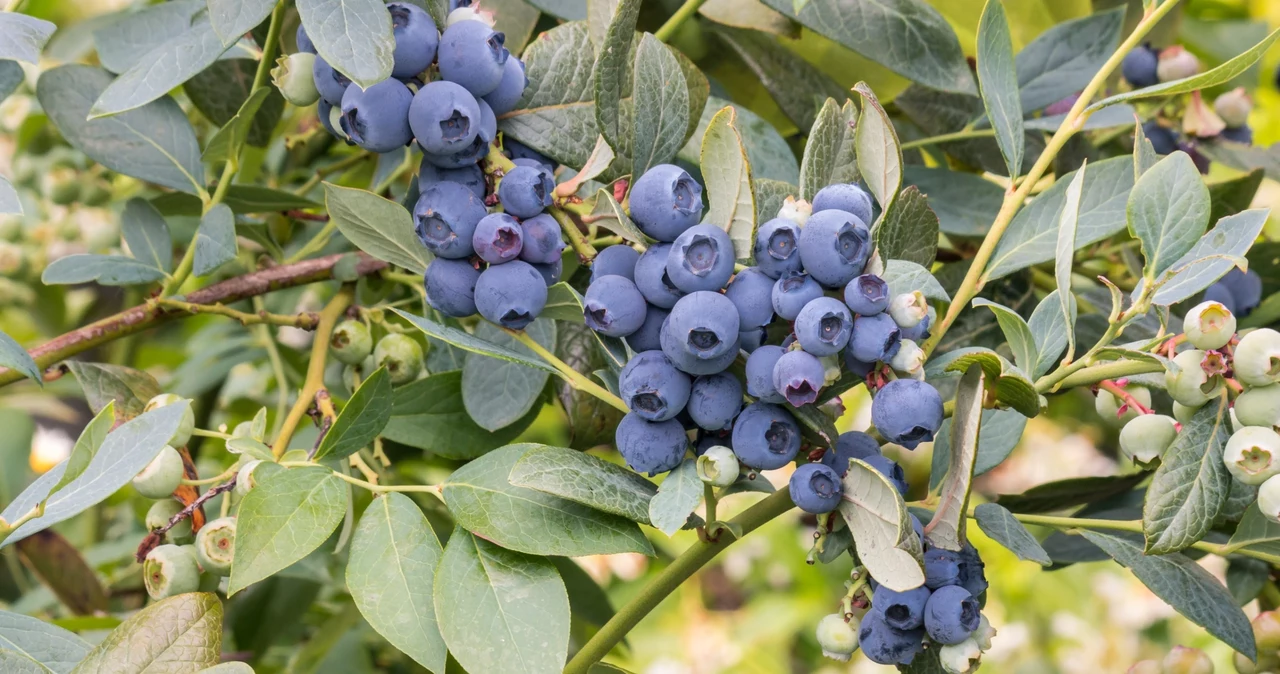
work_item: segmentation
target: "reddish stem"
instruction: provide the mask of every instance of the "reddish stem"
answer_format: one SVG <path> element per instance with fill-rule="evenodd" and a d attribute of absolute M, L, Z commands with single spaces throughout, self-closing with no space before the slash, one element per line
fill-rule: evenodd
<path fill-rule="evenodd" d="M 1119 413 L 1122 414 L 1129 408 L 1136 409 L 1142 414 L 1152 414 L 1153 410 L 1144 406 L 1122 387 L 1112 380 L 1104 380 L 1098 383 L 1099 388 L 1107 391 L 1123 401 L 1124 405 L 1120 408 Z"/>

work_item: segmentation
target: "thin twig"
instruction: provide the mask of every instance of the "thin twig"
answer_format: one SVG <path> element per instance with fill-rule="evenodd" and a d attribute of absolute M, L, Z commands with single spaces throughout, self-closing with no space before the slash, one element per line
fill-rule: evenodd
<path fill-rule="evenodd" d="M 217 496 L 234 488 L 237 480 L 237 476 L 232 476 L 229 480 L 208 490 L 173 516 L 164 526 L 154 530 L 144 538 L 135 555 L 136 560 L 140 563 L 144 561 L 148 553 L 157 546 L 167 532 L 184 520 L 189 518 L 207 502 Z"/>

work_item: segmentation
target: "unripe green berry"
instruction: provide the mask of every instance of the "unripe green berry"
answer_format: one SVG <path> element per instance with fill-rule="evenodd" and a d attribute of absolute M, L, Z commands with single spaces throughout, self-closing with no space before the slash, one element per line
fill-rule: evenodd
<path fill-rule="evenodd" d="M 285 99 L 294 105 L 304 107 L 314 104 L 319 100 L 320 95 L 315 84 L 313 74 L 315 55 L 307 52 L 298 52 L 277 58 L 276 65 L 271 71 L 272 81 Z"/>
<path fill-rule="evenodd" d="M 172 447 L 182 447 L 186 445 L 194 429 L 194 412 L 192 407 L 189 403 L 177 430 L 167 444 Z M 153 397 L 144 408 L 144 413 L 163 407 L 185 401 L 191 402 L 177 394 L 165 393 Z"/>
<path fill-rule="evenodd" d="M 824 656 L 839 661 L 848 661 L 853 653 L 858 649 L 858 635 L 859 619 L 852 618 L 846 623 L 844 614 L 834 613 L 823 617 L 818 624 L 816 630 L 816 638 Z"/>
<path fill-rule="evenodd" d="M 1106 390 L 1099 389 L 1095 402 L 1095 410 L 1099 416 L 1108 421 L 1128 421 L 1140 415 L 1141 411 L 1128 406 L 1122 416 L 1119 408 L 1127 403 Z M 1151 405 L 1151 394 L 1147 388 L 1130 384 L 1122 388 L 1144 407 L 1149 409 Z"/>
<path fill-rule="evenodd" d="M 913 328 L 919 324 L 928 314 L 928 306 L 924 295 L 919 291 L 913 291 L 908 293 L 901 294 L 893 298 L 888 309 L 890 316 L 899 327 L 904 329 Z"/>
<path fill-rule="evenodd" d="M 237 480 L 234 488 L 234 492 L 237 498 L 242 499 L 256 486 L 256 481 L 254 477 L 254 471 L 264 462 L 261 460 L 252 460 L 243 464 L 237 471 Z"/>
<path fill-rule="evenodd" d="M 1264 652 L 1259 648 L 1257 663 L 1253 662 L 1243 655 L 1237 652 L 1233 654 L 1233 664 L 1237 674 L 1272 674 L 1280 669 L 1280 656 L 1273 652 Z"/>
<path fill-rule="evenodd" d="M 920 347 L 913 340 L 903 339 L 897 352 L 892 357 L 888 364 L 895 371 L 903 374 L 912 375 L 923 372 L 926 355 Z"/>
<path fill-rule="evenodd" d="M 1273 653 L 1280 649 L 1280 610 L 1263 611 L 1252 619 L 1251 625 L 1259 653 L 1266 652 Z"/>
<path fill-rule="evenodd" d="M 1165 375 L 1166 390 L 1174 400 L 1188 407 L 1199 408 L 1213 398 L 1221 395 L 1224 383 L 1221 375 L 1208 375 L 1203 366 L 1206 353 L 1200 350 L 1189 350 L 1178 354 L 1169 362 Z"/>
<path fill-rule="evenodd" d="M 195 558 L 190 552 L 177 545 L 167 544 L 152 549 L 147 555 L 143 563 L 143 579 L 148 594 L 154 601 L 177 595 L 197 591 L 199 586 L 200 572 Z"/>
<path fill-rule="evenodd" d="M 152 499 L 167 499 L 179 485 L 185 473 L 182 459 L 176 450 L 166 445 L 153 460 L 140 472 L 133 478 L 132 483 L 136 491 L 143 496 Z"/>
<path fill-rule="evenodd" d="M 420 345 L 410 337 L 396 333 L 391 333 L 379 340 L 373 352 L 375 367 L 386 367 L 393 385 L 399 385 L 415 380 L 423 367 L 423 353 Z"/>
<path fill-rule="evenodd" d="M 1172 411 L 1174 419 L 1179 423 L 1183 424 L 1187 424 L 1199 407 L 1190 407 L 1174 401 L 1172 405 Z"/>
<path fill-rule="evenodd" d="M 1157 68 L 1157 78 L 1161 83 L 1188 78 L 1200 72 L 1200 62 L 1196 56 L 1179 45 L 1175 45 L 1166 48 L 1160 52 Z"/>
<path fill-rule="evenodd" d="M 1234 370 L 1236 378 L 1242 383 L 1249 386 L 1266 386 L 1280 382 L 1280 332 L 1271 329 L 1263 328 L 1244 334 L 1234 351 Z"/>
<path fill-rule="evenodd" d="M 176 500 L 170 499 L 163 499 L 152 504 L 145 517 L 145 524 L 148 530 L 154 531 L 167 525 L 170 520 L 182 510 L 184 506 Z M 166 540 L 174 542 L 190 542 L 192 530 L 191 518 L 187 518 L 182 520 L 168 531 L 165 536 Z"/>
<path fill-rule="evenodd" d="M 982 651 L 974 638 L 970 637 L 956 644 L 941 646 L 939 652 L 939 660 L 943 670 L 950 674 L 970 674 L 979 668 Z"/>
<path fill-rule="evenodd" d="M 1214 109 L 1228 127 L 1236 128 L 1247 125 L 1249 115 L 1253 107 L 1253 101 L 1242 86 L 1217 96 L 1214 102 Z"/>
<path fill-rule="evenodd" d="M 46 195 L 52 203 L 60 205 L 68 205 L 77 201 L 81 193 L 81 188 L 78 171 L 70 168 L 56 168 L 46 175 L 45 187 Z"/>
<path fill-rule="evenodd" d="M 1119 439 L 1122 452 L 1136 464 L 1144 468 L 1150 467 L 1159 459 L 1176 438 L 1175 420 L 1167 416 L 1154 414 L 1142 414 L 1128 421 L 1121 430 Z"/>
<path fill-rule="evenodd" d="M 334 329 L 330 339 L 330 353 L 339 361 L 348 365 L 354 365 L 359 363 L 369 356 L 373 348 L 372 337 L 368 328 L 365 324 L 357 320 L 345 320 L 337 325 Z"/>
<path fill-rule="evenodd" d="M 207 572 L 219 575 L 229 575 L 234 555 L 236 528 L 236 517 L 224 517 L 206 523 L 196 535 L 195 553 L 201 567 Z"/>
<path fill-rule="evenodd" d="M 1236 319 L 1224 304 L 1213 301 L 1206 301 L 1194 307 L 1185 315 L 1183 328 L 1188 339 L 1197 349 L 1208 350 L 1220 349 L 1228 343 L 1236 332 Z"/>
<path fill-rule="evenodd" d="M 708 448 L 704 454 L 697 459 L 696 468 L 698 476 L 704 483 L 719 487 L 726 487 L 734 483 L 739 476 L 740 468 L 739 462 L 736 456 L 730 448 L 723 446 L 717 445 Z"/>
<path fill-rule="evenodd" d="M 1235 400 L 1233 409 L 1239 422 L 1245 426 L 1280 427 L 1280 384 L 1246 389 Z"/>
<path fill-rule="evenodd" d="M 1198 649 L 1181 646 L 1175 646 L 1162 661 L 1163 674 L 1214 674 L 1214 664 L 1204 652 Z"/>
<path fill-rule="evenodd" d="M 1257 505 L 1262 515 L 1275 522 L 1280 523 L 1280 476 L 1274 476 L 1264 481 L 1259 487 L 1256 500 Z"/>
<path fill-rule="evenodd" d="M 992 647 L 992 638 L 996 636 L 997 632 L 992 626 L 985 614 L 980 615 L 979 626 L 971 635 L 982 651 L 989 651 Z"/>
<path fill-rule="evenodd" d="M 1256 427 L 1246 427 L 1231 435 L 1224 450 L 1223 459 L 1228 471 L 1240 482 L 1250 485 L 1259 485 L 1280 471 L 1280 435 L 1270 428 Z"/>

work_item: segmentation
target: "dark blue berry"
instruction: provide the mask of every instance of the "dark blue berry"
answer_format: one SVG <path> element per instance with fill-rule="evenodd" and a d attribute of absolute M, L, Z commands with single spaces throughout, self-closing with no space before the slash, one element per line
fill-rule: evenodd
<path fill-rule="evenodd" d="M 757 470 L 769 470 L 779 468 L 793 460 L 800 449 L 801 437 L 799 426 L 792 415 L 779 405 L 757 402 L 744 408 L 735 422 L 732 437 L 732 445 L 734 452 L 742 463 Z"/>
<path fill-rule="evenodd" d="M 872 274 L 862 274 L 851 281 L 846 286 L 844 292 L 845 304 L 855 313 L 861 315 L 872 315 L 883 312 L 887 309 L 890 301 L 888 284 L 879 276 Z"/>
<path fill-rule="evenodd" d="M 563 269 L 563 263 L 562 259 L 556 259 L 554 262 L 546 264 L 531 264 L 545 280 L 547 286 L 551 286 L 557 283 L 561 280 Z"/>
<path fill-rule="evenodd" d="M 822 514 L 834 511 L 840 503 L 843 488 L 839 475 L 829 467 L 819 463 L 809 463 L 796 468 L 789 481 L 791 499 L 803 511 L 814 514 Z"/>
<path fill-rule="evenodd" d="M 469 257 L 474 251 L 472 240 L 477 224 L 487 213 L 485 206 L 470 190 L 457 183 L 443 182 L 431 186 L 422 192 L 414 207 L 415 233 L 431 252 L 439 257 L 454 259 Z"/>
<path fill-rule="evenodd" d="M 521 98 L 528 83 L 525 66 L 521 60 L 511 55 L 503 66 L 503 75 L 497 87 L 491 92 L 484 96 L 484 100 L 491 106 L 495 114 L 500 116 L 515 109 Z"/>
<path fill-rule="evenodd" d="M 927 314 L 917 325 L 910 328 L 900 329 L 900 339 L 908 339 L 918 343 L 929 337 L 929 328 L 931 320 Z"/>
<path fill-rule="evenodd" d="M 753 328 L 748 328 L 740 331 L 739 338 L 739 348 L 748 354 L 752 353 L 766 342 L 768 338 L 768 329 L 764 326 Z"/>
<path fill-rule="evenodd" d="M 555 167 L 555 162 L 545 156 L 512 138 L 504 136 L 503 143 L 503 147 L 506 153 L 514 162 L 523 159 L 529 159 L 537 161 L 549 171 L 554 171 Z"/>
<path fill-rule="evenodd" d="M 738 312 L 729 300 L 719 293 L 700 291 L 682 297 L 674 306 L 662 332 L 663 351 L 679 366 L 689 356 L 699 360 L 716 360 L 728 353 L 737 353 L 739 326 Z"/>
<path fill-rule="evenodd" d="M 772 321 L 774 314 L 772 304 L 772 292 L 775 281 L 756 267 L 750 267 L 735 274 L 723 294 L 737 307 L 740 318 L 740 325 L 744 328 L 764 326 Z"/>
<path fill-rule="evenodd" d="M 441 36 L 438 51 L 438 67 L 442 78 L 460 85 L 477 97 L 484 96 L 494 91 L 502 81 L 505 65 L 510 56 L 504 45 L 505 37 L 503 33 L 494 31 L 488 24 L 475 20 L 463 20 L 448 26 Z"/>
<path fill-rule="evenodd" d="M 870 315 L 859 315 L 853 321 L 852 329 L 847 348 L 849 356 L 858 361 L 869 363 L 890 360 L 899 348 L 901 337 L 901 330 L 887 312 Z"/>
<path fill-rule="evenodd" d="M 682 425 L 675 419 L 659 422 L 650 422 L 631 412 L 626 415 L 617 427 L 615 434 L 615 445 L 631 469 L 651 476 L 672 470 L 682 462 L 688 446 L 688 438 Z"/>
<path fill-rule="evenodd" d="M 853 375 L 860 378 L 864 378 L 874 370 L 876 363 L 861 361 L 852 356 L 850 349 L 846 348 L 843 355 L 843 358 L 846 370 Z"/>
<path fill-rule="evenodd" d="M 480 274 L 476 287 L 476 304 L 479 313 L 489 321 L 511 329 L 523 329 L 536 318 L 545 306 L 548 291 L 544 279 L 529 263 L 518 260 L 499 265 L 492 265 Z"/>
<path fill-rule="evenodd" d="M 445 169 L 439 168 L 424 158 L 421 163 L 418 178 L 419 191 L 421 191 L 438 182 L 455 182 L 466 187 L 481 200 L 485 198 L 487 190 L 487 185 L 484 173 L 480 166 L 473 164 L 456 169 Z"/>
<path fill-rule="evenodd" d="M 852 317 L 847 307 L 841 301 L 828 297 L 820 297 L 809 302 L 796 317 L 794 329 L 797 339 L 804 350 L 818 357 L 834 355 L 839 353 L 849 341 L 853 324 Z"/>
<path fill-rule="evenodd" d="M 561 236 L 560 224 L 551 216 L 544 213 L 525 219 L 520 223 L 523 230 L 524 246 L 519 258 L 534 264 L 548 264 L 560 259 L 566 246 Z"/>
<path fill-rule="evenodd" d="M 868 227 L 857 216 L 841 210 L 826 210 L 812 214 L 802 230 L 798 246 L 798 250 L 806 272 L 824 286 L 832 288 L 842 287 L 862 272 L 872 249 Z"/>
<path fill-rule="evenodd" d="M 602 334 L 612 337 L 625 337 L 639 330 L 644 323 L 648 307 L 642 295 L 632 282 L 623 276 L 604 276 L 589 286 L 583 300 L 585 321 L 588 327 Z"/>
<path fill-rule="evenodd" d="M 424 151 L 433 155 L 448 156 L 458 152 L 468 150 L 477 136 L 481 125 L 481 110 L 475 98 L 461 86 L 447 81 L 434 81 L 423 86 L 415 95 L 409 110 L 409 123 L 415 138 Z"/>
<path fill-rule="evenodd" d="M 1253 141 L 1253 133 L 1251 128 L 1247 125 L 1231 128 L 1225 128 L 1220 134 L 1223 139 L 1247 145 L 1252 145 Z"/>
<path fill-rule="evenodd" d="M 1216 283 L 1226 286 L 1233 298 L 1236 309 L 1232 312 L 1239 317 L 1245 317 L 1261 303 L 1263 288 L 1262 279 L 1256 271 L 1241 272 L 1238 268 L 1234 267 Z"/>
<path fill-rule="evenodd" d="M 857 217 L 864 226 L 872 223 L 872 201 L 870 195 L 858 185 L 850 183 L 848 184 L 832 184 L 821 189 L 812 200 L 812 212 L 816 213 L 829 210 L 837 210 L 850 213 Z"/>
<path fill-rule="evenodd" d="M 715 225 L 694 225 L 680 234 L 673 243 L 666 262 L 667 273 L 673 284 L 683 292 L 714 291 L 722 289 L 733 274 L 734 266 L 733 244 L 727 233 Z"/>
<path fill-rule="evenodd" d="M 922 586 L 903 592 L 897 592 L 881 584 L 875 591 L 872 600 L 875 610 L 883 615 L 886 623 L 895 629 L 906 630 L 918 628 L 924 624 L 926 603 L 929 599 L 931 592 L 927 587 Z"/>
<path fill-rule="evenodd" d="M 392 76 L 401 79 L 412 78 L 427 69 L 435 59 L 439 40 L 439 34 L 436 24 L 425 10 L 407 2 L 389 2 L 387 8 L 391 15 L 395 41 Z"/>
<path fill-rule="evenodd" d="M 804 307 L 811 301 L 823 296 L 823 290 L 820 284 L 810 276 L 802 272 L 788 272 L 776 281 L 771 293 L 771 302 L 775 313 L 782 318 L 789 321 L 794 321 Z"/>
<path fill-rule="evenodd" d="M 622 276 L 634 281 L 636 265 L 640 257 L 640 253 L 628 245 L 613 245 L 600 250 L 592 261 L 591 276 L 592 281 L 603 276 L 612 275 Z"/>
<path fill-rule="evenodd" d="M 905 496 L 909 488 L 904 471 L 900 465 L 888 458 L 882 455 L 873 455 L 862 459 L 862 460 L 884 476 L 898 490 L 901 495 Z"/>
<path fill-rule="evenodd" d="M 554 181 L 550 179 L 545 171 L 525 166 L 516 166 L 503 176 L 498 186 L 498 196 L 504 210 L 519 218 L 531 218 L 539 214 L 552 203 L 555 186 Z"/>
<path fill-rule="evenodd" d="M 424 279 L 427 301 L 436 310 L 447 316 L 458 318 L 474 315 L 477 311 L 475 300 L 475 287 L 481 273 L 468 261 L 437 258 L 428 265 Z"/>
<path fill-rule="evenodd" d="M 1144 134 L 1158 155 L 1169 155 L 1178 149 L 1178 141 L 1175 132 L 1161 125 L 1154 119 L 1143 124 L 1142 129 Z"/>
<path fill-rule="evenodd" d="M 619 373 L 619 389 L 620 395 L 632 413 L 648 421 L 664 421 L 675 418 L 685 407 L 690 398 L 691 380 L 687 375 L 679 371 L 661 351 L 647 351 L 636 354 Z"/>
<path fill-rule="evenodd" d="M 694 422 L 700 428 L 712 431 L 730 429 L 734 420 L 743 405 L 743 387 L 737 378 L 727 372 L 697 377 L 694 381 L 686 410 Z"/>
<path fill-rule="evenodd" d="M 801 271 L 802 265 L 797 249 L 801 228 L 792 221 L 780 218 L 775 218 L 760 225 L 757 231 L 753 250 L 756 263 L 759 269 L 775 280 L 788 273 Z"/>
<path fill-rule="evenodd" d="M 988 584 L 985 575 L 985 565 L 982 561 L 976 549 L 970 544 L 966 543 L 958 555 L 959 567 L 958 584 L 963 587 L 975 598 L 980 596 L 986 591 Z"/>
<path fill-rule="evenodd" d="M 644 321 L 639 329 L 627 336 L 625 340 L 632 350 L 636 352 L 655 350 L 661 350 L 661 331 L 665 320 L 669 315 L 669 310 L 649 304 L 646 311 Z"/>
<path fill-rule="evenodd" d="M 318 53 L 316 48 L 303 27 L 300 23 L 295 34 L 295 39 L 298 52 L 304 52 L 314 54 Z"/>
<path fill-rule="evenodd" d="M 827 450 L 822 457 L 822 463 L 836 470 L 842 477 L 847 473 L 850 459 L 865 460 L 869 457 L 881 454 L 879 444 L 868 434 L 857 431 L 849 431 L 838 436 L 835 446 Z"/>
<path fill-rule="evenodd" d="M 969 637 L 978 626 L 980 621 L 980 609 L 976 600 L 965 588 L 954 585 L 938 588 L 928 599 L 924 614 L 924 623 L 927 634 L 935 642 L 948 645 L 957 644 Z"/>
<path fill-rule="evenodd" d="M 776 362 L 773 373 L 773 383 L 777 392 L 783 396 L 792 406 L 797 407 L 815 402 L 825 380 L 825 369 L 820 360 L 812 354 L 801 350 L 791 350 L 783 354 Z"/>
<path fill-rule="evenodd" d="M 887 623 L 882 613 L 873 609 L 863 617 L 859 630 L 859 646 L 868 659 L 879 664 L 888 665 L 909 665 L 917 654 L 923 650 L 924 629 L 904 630 L 895 629 Z"/>
<path fill-rule="evenodd" d="M 314 62 L 313 71 L 313 77 L 315 85 L 323 100 L 333 106 L 341 106 L 343 97 L 350 84 L 351 80 L 328 64 L 323 58 L 317 56 Z"/>
<path fill-rule="evenodd" d="M 492 264 L 501 264 L 517 258 L 521 252 L 523 244 L 523 234 L 520 223 L 506 213 L 493 213 L 487 215 L 478 222 L 472 239 L 475 252 L 482 260 Z"/>
<path fill-rule="evenodd" d="M 1134 48 L 1124 58 L 1121 65 L 1122 76 L 1134 89 L 1154 86 L 1159 82 L 1157 74 L 1158 66 L 1158 56 L 1156 52 L 1145 45 Z"/>
<path fill-rule="evenodd" d="M 877 431 L 888 441 L 912 450 L 922 442 L 932 441 L 943 419 L 943 403 L 937 390 L 926 382 L 909 379 L 898 379 L 888 383 L 877 392 L 872 402 L 872 420 Z"/>
<path fill-rule="evenodd" d="M 780 393 L 774 383 L 774 371 L 777 363 L 786 352 L 783 348 L 775 345 L 762 345 L 752 352 L 747 359 L 745 367 L 746 385 L 748 394 L 760 401 L 771 403 L 781 403 L 786 401 L 785 397 Z"/>
<path fill-rule="evenodd" d="M 935 590 L 942 587 L 959 584 L 960 570 L 958 553 L 939 548 L 931 548 L 924 553 L 924 566 L 926 579 L 925 583 L 928 588 Z"/>
<path fill-rule="evenodd" d="M 632 184 L 629 200 L 631 217 L 645 234 L 659 241 L 671 242 L 687 229 L 697 224 L 702 214 L 702 187 L 685 171 L 677 166 L 669 164 L 660 164 L 649 169 Z"/>
<path fill-rule="evenodd" d="M 661 308 L 671 309 L 684 294 L 672 284 L 666 270 L 666 260 L 672 244 L 658 243 L 650 246 L 638 259 L 634 269 L 634 281 L 648 302 Z"/>

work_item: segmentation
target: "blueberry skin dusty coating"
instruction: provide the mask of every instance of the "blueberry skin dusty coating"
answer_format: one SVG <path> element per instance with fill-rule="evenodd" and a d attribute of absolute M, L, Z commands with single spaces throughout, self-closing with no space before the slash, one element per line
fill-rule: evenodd
<path fill-rule="evenodd" d="M 905 496 L 909 488 L 905 478 L 905 473 L 901 466 L 885 456 L 878 454 L 861 459 L 866 463 L 887 478 L 900 493 Z"/>
<path fill-rule="evenodd" d="M 878 442 L 868 434 L 857 431 L 849 431 L 838 436 L 834 447 L 828 449 L 822 456 L 822 463 L 834 469 L 842 477 L 847 473 L 850 459 L 865 460 L 872 456 L 880 455 L 881 451 Z"/>
<path fill-rule="evenodd" d="M 861 362 L 868 363 L 890 360 L 900 347 L 901 337 L 901 330 L 886 312 L 872 315 L 859 315 L 853 321 L 851 335 L 847 344 L 847 355 Z"/>
<path fill-rule="evenodd" d="M 684 409 L 690 397 L 692 385 L 690 377 L 678 370 L 660 351 L 647 351 L 637 354 L 628 362 L 619 375 L 619 393 L 632 413 L 648 421 L 664 421 L 672 419 Z"/>
<path fill-rule="evenodd" d="M 736 377 L 726 372 L 699 377 L 694 381 L 686 409 L 694 422 L 702 429 L 714 431 L 729 429 L 743 405 L 743 386 Z"/>
<path fill-rule="evenodd" d="M 811 301 L 823 296 L 823 290 L 820 284 L 810 276 L 802 272 L 788 272 L 776 281 L 771 293 L 771 302 L 775 313 L 780 317 L 789 321 L 794 321 L 805 306 Z"/>
<path fill-rule="evenodd" d="M 495 31 L 484 22 L 473 20 L 464 20 L 447 27 L 441 36 L 438 51 L 438 66 L 442 77 L 446 80 L 459 84 L 476 97 L 484 96 L 494 91 L 500 84 L 503 78 L 505 64 L 511 56 L 504 46 L 505 38 L 503 33 Z"/>
<path fill-rule="evenodd" d="M 648 310 L 648 306 L 640 292 L 630 280 L 620 276 L 606 276 L 589 286 L 584 298 L 584 317 L 589 328 L 611 337 L 625 337 L 637 331 L 643 326 Z"/>
<path fill-rule="evenodd" d="M 812 212 L 816 213 L 828 210 L 840 210 L 853 214 L 865 225 L 872 222 L 872 202 L 869 194 L 858 185 L 849 183 L 842 183 L 829 185 L 821 189 L 814 197 L 812 201 Z"/>
<path fill-rule="evenodd" d="M 488 214 L 484 204 L 467 188 L 457 183 L 443 182 L 431 186 L 423 191 L 414 207 L 415 233 L 428 249 L 438 257 L 457 259 L 468 257 L 475 252 L 472 241 L 477 223 Z"/>
<path fill-rule="evenodd" d="M 476 284 L 481 274 L 468 260 L 452 260 L 444 258 L 438 258 L 429 264 L 424 276 L 424 280 L 428 303 L 435 309 L 448 316 L 460 318 L 476 314 L 475 293 Z"/>
<path fill-rule="evenodd" d="M 862 274 L 849 282 L 844 291 L 844 299 L 847 306 L 855 313 L 861 315 L 872 315 L 883 312 L 887 309 L 891 300 L 887 283 L 880 277 L 873 274 Z"/>
<path fill-rule="evenodd" d="M 600 250 L 592 262 L 591 273 L 591 283 L 601 277 L 609 275 L 617 275 L 622 276 L 634 282 L 635 278 L 635 268 L 641 254 L 629 245 L 613 245 Z"/>
<path fill-rule="evenodd" d="M 404 79 L 414 77 L 429 67 L 435 59 L 439 42 L 439 34 L 435 22 L 425 10 L 406 2 L 388 3 L 387 8 L 391 15 L 395 40 L 392 77 Z"/>
<path fill-rule="evenodd" d="M 498 189 L 499 200 L 506 211 L 520 218 L 531 218 L 539 214 L 552 203 L 555 185 L 545 171 L 530 167 L 517 165 L 503 176 Z"/>
<path fill-rule="evenodd" d="M 639 329 L 624 338 L 632 350 L 638 353 L 643 351 L 656 350 L 661 350 L 661 333 L 662 327 L 670 312 L 665 309 L 649 304 L 646 311 L 644 321 Z"/>
<path fill-rule="evenodd" d="M 875 590 L 872 602 L 878 611 L 882 613 L 887 624 L 897 629 L 904 630 L 919 628 L 924 624 L 926 604 L 931 594 L 929 588 L 922 586 L 903 592 L 897 592 L 882 585 Z"/>
<path fill-rule="evenodd" d="M 865 224 L 854 215 L 841 210 L 827 210 L 814 213 L 803 228 L 798 246 L 799 253 L 806 271 L 820 283 L 829 288 L 841 288 L 855 277 L 862 273 L 871 252 L 870 234 Z"/>
<path fill-rule="evenodd" d="M 800 509 L 811 514 L 821 514 L 835 511 L 841 499 L 842 487 L 839 475 L 829 467 L 820 463 L 808 463 L 797 468 L 790 479 L 790 492 L 793 500 Z"/>
<path fill-rule="evenodd" d="M 733 243 L 725 231 L 712 225 L 696 225 L 683 232 L 673 243 L 666 262 L 668 276 L 676 287 L 685 292 L 714 291 L 722 289 L 733 274 L 734 266 Z"/>
<path fill-rule="evenodd" d="M 680 464 L 684 457 L 688 446 L 688 438 L 682 425 L 675 419 L 659 422 L 649 422 L 633 413 L 624 416 L 615 433 L 615 445 L 631 469 L 652 476 L 672 470 Z"/>
<path fill-rule="evenodd" d="M 668 243 L 659 243 L 650 246 L 639 258 L 634 269 L 634 281 L 649 303 L 669 311 L 684 294 L 671 283 L 666 271 L 666 259 L 672 245 Z"/>
<path fill-rule="evenodd" d="M 483 171 L 479 165 L 474 164 L 455 169 L 445 169 L 437 167 L 424 158 L 420 164 L 418 183 L 420 192 L 439 182 L 452 182 L 460 184 L 467 188 L 481 200 L 485 198 L 487 191 L 487 185 Z"/>
<path fill-rule="evenodd" d="M 1159 82 L 1157 74 L 1158 64 L 1158 56 L 1154 50 L 1145 46 L 1139 46 L 1130 51 L 1124 58 L 1121 65 L 1122 75 L 1134 88 L 1142 88 L 1152 86 Z"/>
<path fill-rule="evenodd" d="M 347 87 L 342 100 L 341 126 L 351 140 L 364 149 L 379 153 L 388 152 L 408 145 L 413 138 L 408 119 L 408 112 L 414 96 L 405 85 L 394 79 L 387 79 L 363 90 L 358 87 Z"/>
<path fill-rule="evenodd" d="M 800 227 L 793 222 L 782 218 L 775 218 L 764 223 L 758 228 L 753 250 L 756 263 L 759 269 L 771 278 L 776 279 L 789 273 L 802 271 L 802 264 L 797 248 L 801 231 Z"/>
<path fill-rule="evenodd" d="M 457 84 L 442 80 L 427 83 L 415 95 L 409 111 L 409 122 L 415 138 L 425 152 L 440 155 L 450 154 L 468 148 L 477 136 L 482 122 L 481 109 L 473 96 Z"/>
<path fill-rule="evenodd" d="M 700 360 L 713 360 L 737 350 L 740 321 L 736 307 L 723 294 L 701 291 L 684 296 L 675 304 L 663 330 L 663 351 L 672 349 Z M 682 359 L 668 354 L 677 363 Z"/>
<path fill-rule="evenodd" d="M 917 653 L 921 652 L 924 633 L 922 629 L 899 630 L 889 625 L 880 611 L 873 609 L 864 616 L 859 628 L 859 642 L 860 648 L 867 658 L 879 664 L 891 665 L 898 664 L 910 664 Z"/>
<path fill-rule="evenodd" d="M 523 245 L 523 231 L 519 223 L 512 217 L 504 213 L 491 213 L 478 221 L 473 237 L 473 247 L 480 258 L 491 264 L 501 264 L 514 259 L 520 255 Z"/>
<path fill-rule="evenodd" d="M 816 356 L 801 350 L 793 350 L 785 352 L 776 362 L 772 376 L 775 389 L 781 395 L 793 406 L 797 407 L 814 402 L 824 384 L 825 370 L 821 362 Z"/>
<path fill-rule="evenodd" d="M 697 224 L 702 215 L 702 187 L 685 171 L 677 166 L 669 164 L 660 164 L 649 169 L 633 183 L 629 200 L 631 217 L 645 234 L 659 241 L 671 242 L 687 229 Z"/>
<path fill-rule="evenodd" d="M 740 318 L 740 326 L 744 329 L 763 326 L 771 322 L 774 316 L 772 304 L 772 293 L 775 281 L 757 267 L 750 267 L 735 274 L 723 294 L 737 307 Z"/>
<path fill-rule="evenodd" d="M 523 329 L 537 317 L 544 307 L 547 299 L 547 287 L 540 273 L 526 262 L 516 260 L 500 265 L 492 265 L 481 274 L 477 282 L 475 297 L 478 311 L 486 320 L 512 329 Z"/>
<path fill-rule="evenodd" d="M 351 83 L 350 79 L 335 69 L 322 58 L 317 55 L 313 67 L 313 79 L 317 89 L 324 101 L 333 106 L 341 106 L 344 94 Z"/>
<path fill-rule="evenodd" d="M 735 453 L 743 464 L 759 470 L 776 469 L 792 461 L 798 452 L 801 440 L 799 426 L 789 412 L 777 405 L 757 402 L 745 407 L 735 422 L 732 435 L 732 445 Z"/>
<path fill-rule="evenodd" d="M 943 405 L 940 395 L 934 387 L 926 382 L 908 379 L 898 379 L 888 383 L 878 391 L 872 402 L 872 420 L 877 430 L 890 442 L 912 449 L 922 442 L 932 441 L 942 421 L 943 415 Z"/>
<path fill-rule="evenodd" d="M 805 350 L 815 356 L 828 356 L 837 354 L 848 344 L 853 325 L 852 316 L 846 306 L 841 301 L 828 297 L 820 297 L 806 304 L 795 320 L 794 329 L 797 339 Z"/>
<path fill-rule="evenodd" d="M 942 644 L 957 644 L 970 636 L 980 623 L 980 610 L 976 599 L 963 587 L 951 585 L 939 588 L 929 598 L 924 611 L 924 623 L 926 631 L 932 640 Z"/>
<path fill-rule="evenodd" d="M 482 98 L 490 105 L 496 115 L 502 115 L 515 109 L 528 83 L 525 65 L 521 60 L 512 56 L 508 58 L 503 68 L 503 74 L 498 86 L 491 92 Z"/>
<path fill-rule="evenodd" d="M 519 258 L 533 264 L 547 264 L 560 260 L 566 245 L 562 238 L 559 224 L 549 214 L 540 214 L 520 222 L 523 230 L 524 245 Z"/>
<path fill-rule="evenodd" d="M 780 403 L 787 402 L 774 383 L 774 372 L 777 363 L 786 352 L 782 347 L 774 345 L 763 345 L 751 353 L 746 362 L 746 386 L 748 394 L 760 401 L 770 403 Z"/>

